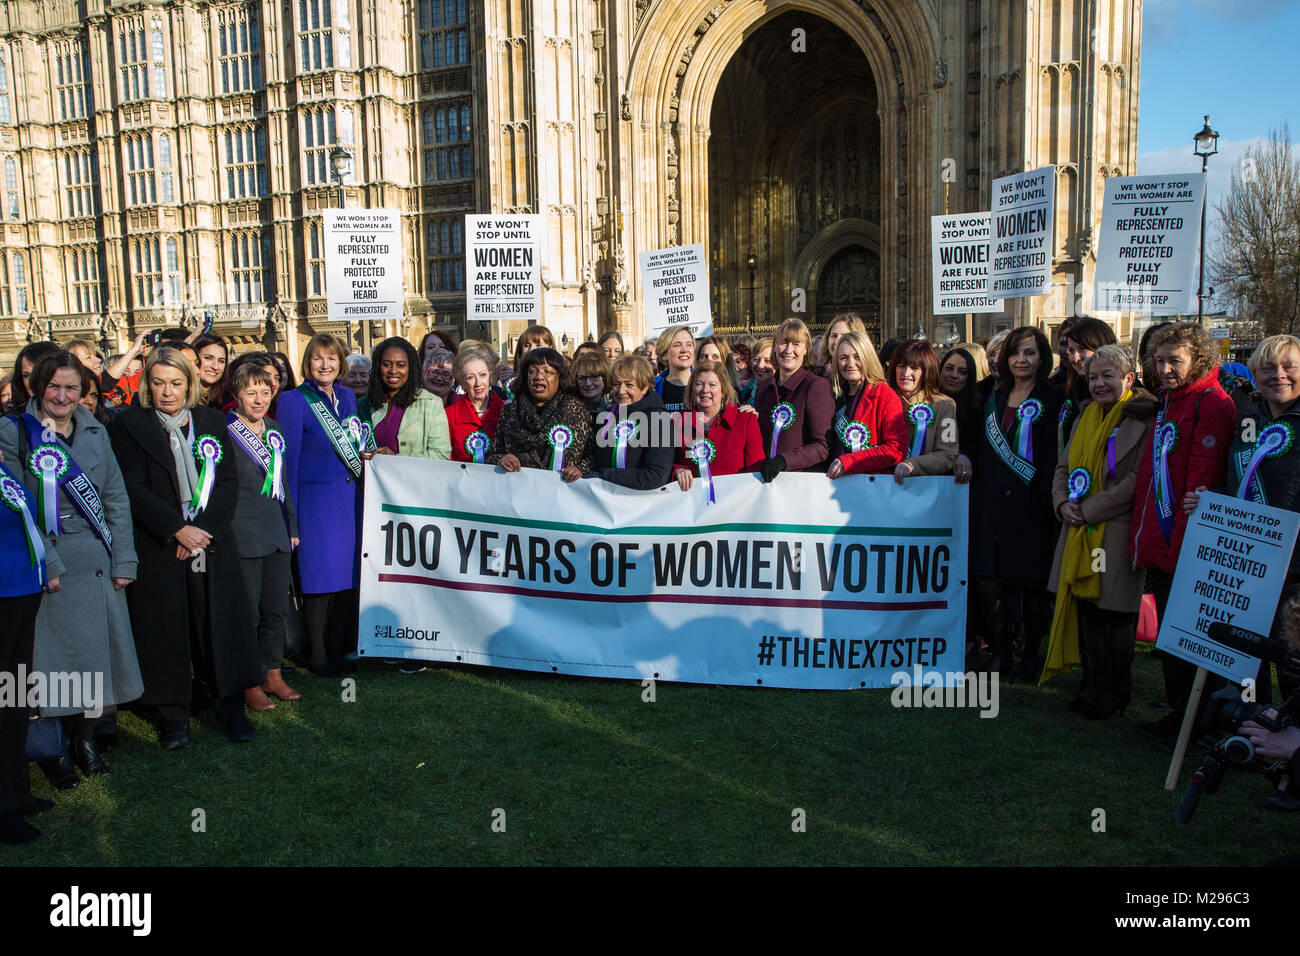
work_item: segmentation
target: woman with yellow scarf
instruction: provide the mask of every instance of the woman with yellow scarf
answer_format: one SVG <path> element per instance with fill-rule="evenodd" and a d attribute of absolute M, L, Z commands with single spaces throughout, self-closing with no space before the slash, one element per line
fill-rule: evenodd
<path fill-rule="evenodd" d="M 1129 552 L 1129 534 L 1139 463 L 1149 443 L 1157 405 L 1155 398 L 1141 389 L 1134 390 L 1134 367 L 1130 353 L 1119 345 L 1106 345 L 1094 353 L 1084 366 L 1091 400 L 1084 405 L 1054 475 L 1053 504 L 1063 524 L 1049 581 L 1057 597 L 1042 681 L 1082 663 L 1083 677 L 1070 709 L 1090 719 L 1106 719 L 1129 703 L 1137 616 L 1143 590 L 1143 571 L 1134 569 Z"/>

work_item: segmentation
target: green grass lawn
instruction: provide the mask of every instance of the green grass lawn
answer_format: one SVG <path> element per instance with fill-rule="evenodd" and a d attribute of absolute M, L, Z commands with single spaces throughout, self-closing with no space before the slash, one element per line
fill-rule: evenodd
<path fill-rule="evenodd" d="M 511 671 L 438 667 L 410 676 L 379 662 L 365 662 L 357 675 L 356 703 L 342 702 L 339 681 L 293 675 L 305 699 L 253 718 L 260 737 L 251 745 L 230 745 L 216 722 L 199 721 L 187 751 L 164 753 L 151 726 L 129 714 L 120 718 L 121 747 L 107 758 L 114 773 L 57 795 L 37 771 L 34 790 L 59 802 L 57 809 L 33 819 L 45 836 L 29 847 L 0 847 L 0 863 L 41 865 L 800 864 L 1075 865 L 1258 864 L 1293 851 L 1295 819 L 1260 808 L 1270 785 L 1255 773 L 1230 775 L 1219 795 L 1204 797 L 1190 826 L 1171 818 L 1181 792 L 1162 789 L 1169 759 L 1136 732 L 1136 724 L 1162 714 L 1149 704 L 1161 695 L 1159 666 L 1147 653 L 1138 653 L 1134 701 L 1126 716 L 1090 723 L 1064 710 L 1077 678 L 1061 677 L 1041 689 L 1002 686 L 1000 716 L 982 720 L 974 710 L 895 710 L 886 691 L 822 692 L 659 684 L 655 703 L 644 703 L 639 683 L 551 677 Z M 791 831 L 795 807 L 806 813 L 806 832 Z M 1093 832 L 1093 809 L 1105 810 L 1105 832 Z M 195 809 L 204 810 L 206 833 L 192 830 Z M 504 809 L 505 832 L 493 832 L 493 813 Z"/>

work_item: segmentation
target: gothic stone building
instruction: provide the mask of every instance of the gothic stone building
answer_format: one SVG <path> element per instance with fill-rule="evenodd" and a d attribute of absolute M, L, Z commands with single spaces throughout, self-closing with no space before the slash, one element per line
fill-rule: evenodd
<path fill-rule="evenodd" d="M 404 217 L 405 319 L 370 328 L 371 337 L 444 328 L 509 345 L 520 324 L 486 327 L 465 320 L 463 215 L 468 212 L 541 213 L 549 239 L 543 274 L 545 323 L 572 343 L 612 327 L 636 338 L 645 329 L 635 265 L 640 251 L 705 242 L 715 323 L 725 330 L 768 327 L 793 312 L 817 327 L 836 311 L 858 310 L 880 337 L 917 333 L 954 341 L 1031 320 L 1051 326 L 1078 309 L 1078 291 L 1091 281 L 1105 178 L 1135 172 L 1141 0 L 154 0 L 3 0 L 0 4 L 0 151 L 5 175 L 0 242 L 0 357 L 9 359 L 25 341 L 86 335 L 117 351 L 139 330 L 197 321 L 208 312 L 239 347 L 276 346 L 294 355 L 312 331 L 344 332 L 325 307 L 321 210 L 337 206 L 398 208 Z M 1012 302 L 1005 315 L 937 318 L 930 314 L 930 216 L 987 209 L 993 178 L 1050 164 L 1058 171 L 1053 296 Z M 341 187 L 332 162 L 341 146 L 354 158 Z"/>

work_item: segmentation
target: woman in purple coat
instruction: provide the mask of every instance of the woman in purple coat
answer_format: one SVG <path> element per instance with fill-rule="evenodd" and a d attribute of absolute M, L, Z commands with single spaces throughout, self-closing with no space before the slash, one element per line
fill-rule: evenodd
<path fill-rule="evenodd" d="M 296 553 L 303 594 L 303 622 L 308 644 L 308 667 L 317 676 L 333 676 L 355 667 L 344 656 L 355 646 L 358 606 L 360 520 L 362 505 L 363 454 L 374 445 L 367 426 L 357 418 L 355 394 L 337 383 L 346 365 L 346 353 L 341 343 L 331 335 L 315 335 L 306 346 L 302 362 L 303 384 L 280 395 L 276 411 L 286 441 L 284 485 L 296 507 L 301 543 Z"/>

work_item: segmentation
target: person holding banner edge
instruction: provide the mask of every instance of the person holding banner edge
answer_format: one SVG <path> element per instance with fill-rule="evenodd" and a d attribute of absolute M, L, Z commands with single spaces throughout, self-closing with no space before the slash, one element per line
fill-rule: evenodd
<path fill-rule="evenodd" d="M 1036 679 L 1040 673 L 1039 645 L 1050 629 L 1051 616 L 1047 577 L 1057 536 L 1057 525 L 1052 507 L 1052 481 L 1057 462 L 1056 425 L 1063 396 L 1046 382 L 1051 372 L 1051 348 L 1045 335 L 1037 328 L 1020 327 L 1009 332 L 999 352 L 994 387 L 985 404 L 982 439 L 974 462 L 970 506 L 972 542 L 970 572 L 981 597 L 982 619 L 990 623 L 991 669 L 1008 672 L 1013 666 L 1015 626 L 1023 628 L 1023 653 L 1011 679 L 1028 682 Z"/>
<path fill-rule="evenodd" d="M 939 362 L 932 345 L 926 340 L 908 340 L 901 344 L 891 357 L 886 378 L 902 401 L 910 436 L 907 457 L 894 468 L 894 478 L 900 485 L 911 475 L 952 475 L 958 451 L 958 434 L 955 402 L 939 390 Z"/>
<path fill-rule="evenodd" d="M 300 699 L 301 695 L 284 682 L 282 668 L 285 646 L 285 623 L 290 611 L 291 553 L 298 543 L 297 524 L 292 501 L 283 484 L 285 442 L 281 425 L 266 415 L 275 393 L 273 371 L 249 362 L 236 369 L 229 378 L 237 408 L 225 417 L 234 450 L 240 489 L 231 531 L 252 613 L 248 627 L 256 634 L 265 670 L 263 683 L 245 691 L 245 704 L 254 711 L 274 710 L 273 697 L 285 702 Z"/>
<path fill-rule="evenodd" d="M 812 338 L 807 326 L 796 317 L 782 322 L 774 334 L 769 357 L 776 373 L 760 379 L 755 399 L 756 410 L 767 456 L 756 468 L 766 482 L 770 482 L 784 470 L 821 472 L 828 453 L 827 437 L 835 412 L 835 402 L 830 383 L 812 370 Z"/>
<path fill-rule="evenodd" d="M 50 675 L 58 673 L 103 674 L 103 699 L 97 703 L 106 709 L 135 700 L 144 691 L 124 589 L 136 579 L 138 562 L 132 535 L 131 513 L 121 471 L 110 447 L 107 428 L 79 405 L 84 367 L 69 352 L 58 350 L 44 354 L 34 365 L 28 382 L 32 397 L 24 413 L 0 420 L 0 451 L 38 502 L 32 517 L 44 537 L 46 573 L 60 585 L 44 598 L 36 619 L 32 671 Z M 40 716 L 62 718 L 71 746 L 71 760 L 86 776 L 109 773 L 94 743 L 94 728 L 99 715 L 89 717 L 90 701 L 44 701 Z M 76 784 L 76 773 L 65 759 L 41 767 L 59 789 Z"/>
<path fill-rule="evenodd" d="M 244 691 L 261 683 L 264 675 L 254 635 L 248 626 L 251 615 L 229 531 L 239 494 L 235 453 L 222 413 L 198 404 L 201 388 L 195 369 L 177 349 L 165 348 L 151 352 L 144 369 L 139 405 L 124 410 L 110 425 L 110 434 L 130 502 L 139 564 L 137 581 L 126 592 L 145 691 L 137 703 L 155 710 L 162 748 L 172 750 L 189 745 L 189 719 L 196 703 L 196 685 L 210 695 L 233 743 L 254 740 L 254 729 L 244 713 Z"/>
<path fill-rule="evenodd" d="M 527 352 L 520 364 L 516 380 L 517 397 L 502 410 L 498 427 L 486 457 L 487 463 L 501 466 L 509 474 L 526 467 L 559 471 L 566 482 L 576 481 L 592 469 L 594 439 L 591 415 L 581 400 L 571 394 L 571 378 L 566 359 L 551 347 L 537 347 Z"/>
<path fill-rule="evenodd" d="M 339 377 L 347 362 L 343 345 L 330 334 L 318 334 L 307 343 L 301 365 L 303 384 L 280 396 L 277 409 L 286 444 L 284 480 L 286 491 L 295 504 L 301 540 L 296 554 L 303 592 L 303 623 L 307 644 L 309 669 L 318 676 L 335 676 L 354 667 L 344 656 L 356 634 L 363 468 L 365 453 L 373 451 L 373 438 L 357 417 L 355 395 L 339 385 Z"/>
<path fill-rule="evenodd" d="M 452 461 L 483 463 L 506 402 L 491 386 L 491 363 L 489 355 L 471 348 L 466 348 L 459 352 L 453 366 L 453 374 L 464 395 L 455 396 L 445 409 L 450 436 Z"/>
<path fill-rule="evenodd" d="M 833 480 L 847 473 L 891 473 L 907 454 L 909 438 L 902 402 L 898 394 L 886 381 L 881 363 L 868 336 L 851 329 L 840 337 L 836 346 L 836 370 L 832 389 L 838 397 L 833 425 L 828 431 L 827 440 L 831 456 L 827 475 Z"/>
<path fill-rule="evenodd" d="M 683 424 L 683 439 L 676 451 L 672 474 L 682 491 L 689 491 L 695 477 L 702 477 L 709 485 L 705 493 L 710 502 L 716 500 L 712 488 L 712 477 L 752 471 L 764 458 L 762 438 L 756 414 L 738 407 L 736 394 L 724 369 L 702 358 L 693 370 L 687 394 L 688 409 Z"/>
<path fill-rule="evenodd" d="M 1235 405 L 1219 384 L 1216 368 L 1218 361 L 1217 344 L 1201 326 L 1187 322 L 1168 324 L 1152 334 L 1148 348 L 1161 402 L 1150 444 L 1142 458 L 1132 521 L 1131 553 L 1133 566 L 1147 569 L 1147 586 L 1154 594 L 1159 618 L 1164 618 L 1188 516 L 1179 505 L 1190 490 L 1224 486 L 1228 449 L 1237 429 Z M 1171 751 L 1178 735 L 1195 676 L 1195 665 L 1159 651 L 1171 711 L 1163 719 L 1139 725 L 1140 732 L 1161 742 L 1161 749 Z M 1207 678 L 1206 693 L 1213 691 L 1219 678 Z"/>

